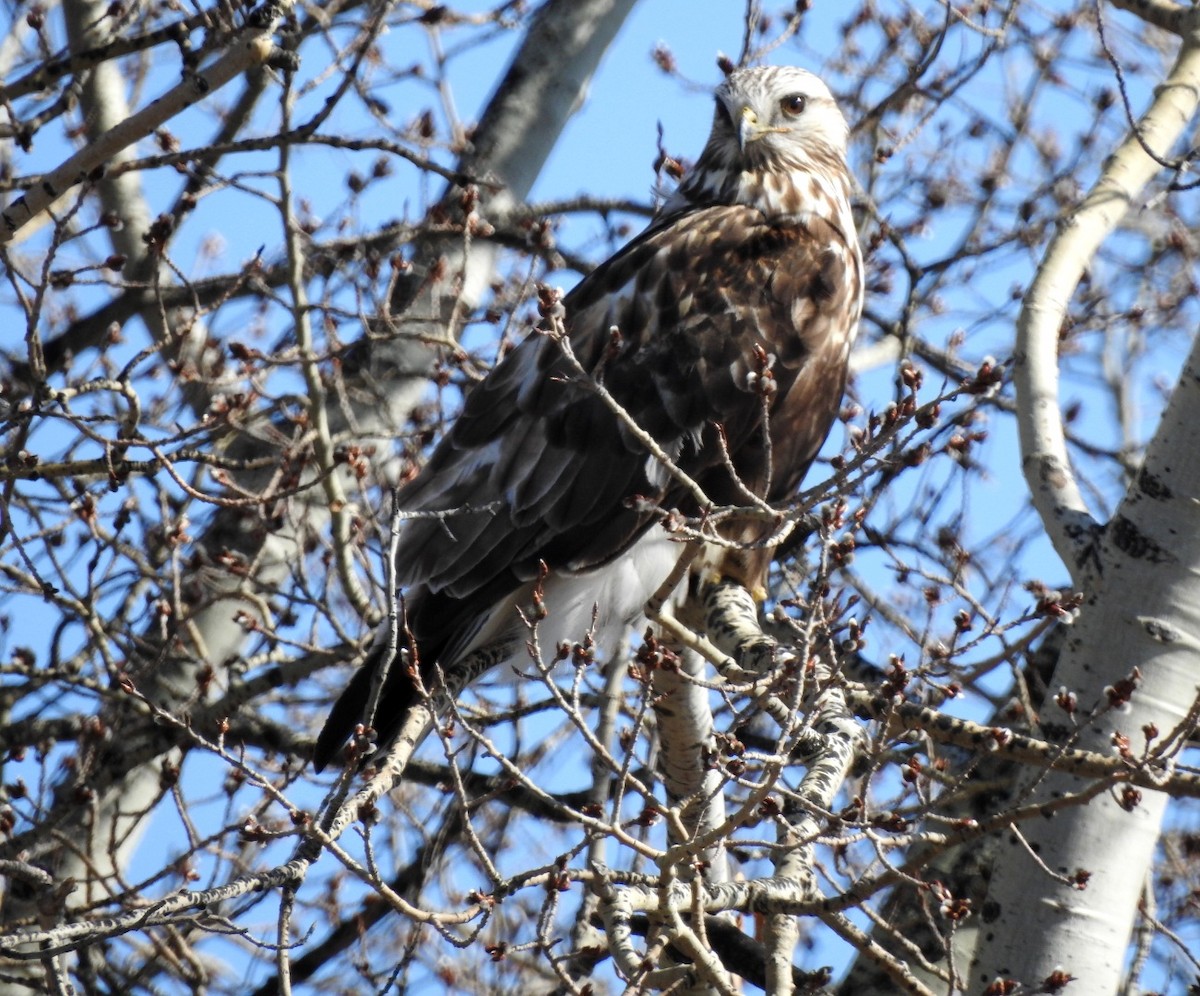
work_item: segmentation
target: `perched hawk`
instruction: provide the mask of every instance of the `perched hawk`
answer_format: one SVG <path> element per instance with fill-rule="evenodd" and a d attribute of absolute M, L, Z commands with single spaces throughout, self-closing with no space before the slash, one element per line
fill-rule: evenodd
<path fill-rule="evenodd" d="M 700 513 L 697 500 L 597 394 L 597 381 L 715 505 L 747 505 L 746 489 L 773 503 L 792 497 L 821 445 L 839 407 L 863 295 L 863 267 L 849 203 L 850 183 L 845 161 L 848 128 L 826 85 L 807 71 L 789 67 L 737 69 L 717 88 L 712 133 L 698 162 L 646 230 L 581 282 L 563 301 L 565 331 L 585 378 L 552 336 L 534 334 L 507 355 L 466 398 L 464 410 L 421 472 L 398 496 L 405 512 L 449 511 L 450 515 L 406 519 L 399 535 L 397 576 L 423 682 L 436 688 L 438 669 L 453 689 L 501 661 L 526 666 L 528 631 L 518 610 L 528 610 L 544 563 L 544 616 L 538 640 L 551 656 L 560 641 L 579 642 L 598 613 L 597 645 L 613 647 L 670 572 L 681 550 L 660 525 L 656 509 Z M 741 549 L 711 544 L 691 568 L 763 588 L 771 556 L 763 522 L 745 520 L 720 527 Z M 384 644 L 380 641 L 338 699 L 315 746 L 317 770 L 329 763 L 364 716 Z M 416 693 L 405 660 L 394 661 L 372 722 L 383 746 L 396 736 Z"/>

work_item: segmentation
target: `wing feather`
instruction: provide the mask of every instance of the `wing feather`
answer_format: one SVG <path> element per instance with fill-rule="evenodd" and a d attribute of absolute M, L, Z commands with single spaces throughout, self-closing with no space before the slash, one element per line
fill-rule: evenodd
<path fill-rule="evenodd" d="M 765 446 L 745 445 L 761 434 L 762 402 L 749 388 L 757 347 L 773 358 L 778 390 L 771 414 L 773 437 L 786 423 L 788 436 L 773 441 L 790 459 L 777 459 L 768 500 L 790 495 L 815 455 L 839 403 L 849 334 L 847 296 L 861 277 L 840 233 L 817 217 L 800 224 L 775 224 L 749 207 L 711 206 L 687 210 L 657 224 L 596 270 L 565 298 L 567 330 L 575 353 L 643 429 L 677 457 L 683 469 L 715 488 L 714 500 L 735 500 L 738 492 L 713 437 L 713 422 L 722 423 L 733 451 L 746 451 L 734 464 L 750 488 L 766 479 Z M 508 568 L 493 550 L 519 551 L 524 562 L 512 584 L 549 556 L 559 563 L 605 563 L 621 553 L 653 521 L 650 514 L 627 506 L 634 493 L 669 504 L 689 502 L 661 475 L 647 474 L 647 453 L 575 374 L 551 338 L 535 334 L 510 353 L 468 397 L 463 411 L 417 480 L 400 495 L 405 509 L 442 512 L 462 505 L 497 506 L 496 512 L 453 516 L 446 523 L 457 539 L 446 543 L 441 523 L 410 521 L 401 536 L 400 555 L 405 580 L 438 590 L 450 584 L 460 597 L 489 585 Z M 614 325 L 621 335 L 615 350 L 608 331 Z M 788 418 L 799 407 L 812 417 Z"/>
<path fill-rule="evenodd" d="M 859 256 L 834 226 L 818 217 L 775 223 L 751 207 L 695 206 L 661 220 L 583 280 L 564 300 L 567 332 L 575 355 L 627 412 L 719 504 L 741 504 L 744 485 L 774 501 L 793 494 L 825 436 L 839 406 L 862 280 Z M 653 525 L 656 516 L 635 495 L 693 515 L 695 504 L 572 368 L 553 338 L 535 333 L 508 354 L 466 398 L 462 412 L 419 474 L 400 494 L 401 507 L 413 513 L 445 512 L 445 519 L 417 518 L 404 522 L 399 539 L 397 581 L 409 590 L 409 618 L 425 667 L 434 659 L 448 669 L 484 637 L 518 641 L 513 624 L 493 617 L 546 566 L 569 574 L 594 570 L 619 558 Z M 325 759 L 353 725 L 353 701 L 365 700 L 370 683 L 357 677 L 322 734 L 316 757 Z M 770 551 L 721 551 L 712 567 L 755 587 L 764 582 Z M 412 687 L 401 675 L 387 692 L 378 719 L 385 736 L 408 706 Z M 762 397 L 750 388 L 762 353 L 771 358 L 776 390 L 771 399 L 768 431 L 764 432 Z M 726 528 L 730 536 L 753 544 L 767 527 L 742 524 Z M 716 438 L 718 422 L 725 432 L 737 481 Z"/>
<path fill-rule="evenodd" d="M 400 492 L 402 507 L 415 514 L 401 526 L 397 567 L 422 668 L 437 662 L 449 672 L 462 656 L 486 646 L 489 660 L 523 643 L 522 631 L 513 617 L 544 565 L 552 571 L 547 583 L 570 588 L 570 613 L 585 622 L 594 569 L 616 565 L 600 579 L 604 592 L 622 591 L 618 619 L 628 623 L 654 579 L 629 580 L 644 568 L 658 577 L 671 557 L 672 543 L 646 535 L 657 519 L 653 508 L 697 513 L 695 497 L 657 463 L 637 437 L 597 396 L 592 378 L 602 383 L 620 406 L 719 505 L 742 504 L 746 488 L 772 502 L 792 496 L 837 414 L 863 291 L 862 262 L 853 230 L 845 165 L 846 125 L 825 85 L 802 69 L 739 69 L 718 90 L 718 101 L 749 103 L 765 122 L 776 119 L 779 93 L 804 92 L 811 98 L 804 119 L 765 126 L 751 144 L 740 143 L 719 112 L 706 150 L 657 221 L 578 284 L 564 299 L 566 335 L 587 376 L 581 377 L 551 337 L 535 333 L 506 356 L 467 396 L 462 412 L 417 477 Z M 706 545 L 705 566 L 758 588 L 767 578 L 769 525 L 745 519 L 721 526 L 743 549 Z M 318 743 L 317 764 L 324 763 L 361 711 L 370 682 L 360 671 L 337 705 Z M 393 733 L 413 693 L 404 673 L 392 673 L 378 719 L 384 739 Z M 637 543 L 638 556 L 620 559 Z"/>

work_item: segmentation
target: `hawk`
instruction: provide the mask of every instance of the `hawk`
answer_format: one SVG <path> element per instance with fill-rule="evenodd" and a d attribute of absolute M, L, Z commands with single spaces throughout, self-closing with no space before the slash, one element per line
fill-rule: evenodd
<path fill-rule="evenodd" d="M 846 123 L 825 83 L 799 67 L 735 69 L 716 90 L 712 132 L 700 158 L 645 230 L 580 282 L 556 308 L 572 357 L 557 336 L 533 333 L 468 393 L 462 412 L 420 472 L 397 496 L 406 517 L 398 536 L 397 583 L 404 589 L 405 655 L 391 663 L 373 718 L 364 715 L 387 642 L 379 639 L 332 709 L 313 754 L 317 771 L 330 762 L 359 723 L 372 723 L 383 746 L 396 737 L 417 694 L 410 669 L 416 661 L 425 687 L 457 689 L 499 662 L 528 663 L 526 615 L 540 597 L 539 644 L 577 643 L 596 621 L 597 646 L 615 646 L 675 566 L 681 547 L 659 523 L 669 509 L 691 517 L 704 511 L 689 478 L 717 508 L 793 497 L 839 409 L 863 297 L 863 265 L 851 212 Z M 769 522 L 726 518 L 716 529 L 733 544 L 708 543 L 689 569 L 764 590 L 771 557 Z"/>

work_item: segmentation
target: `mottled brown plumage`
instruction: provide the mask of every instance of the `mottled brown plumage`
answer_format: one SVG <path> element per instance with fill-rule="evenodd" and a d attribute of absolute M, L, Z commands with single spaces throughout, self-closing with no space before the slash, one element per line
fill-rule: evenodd
<path fill-rule="evenodd" d="M 775 67 L 736 71 L 718 89 L 712 134 L 699 161 L 647 230 L 589 275 L 564 300 L 566 331 L 577 359 L 717 506 L 746 504 L 744 488 L 771 502 L 794 494 L 836 415 L 863 298 L 862 264 L 849 206 L 845 123 L 823 83 L 802 69 Z M 406 613 L 425 675 L 470 676 L 503 659 L 522 663 L 528 634 L 517 609 L 527 605 L 542 562 L 549 568 L 544 597 L 549 614 L 539 628 L 543 647 L 580 639 L 598 609 L 602 647 L 633 623 L 680 553 L 657 522 L 653 507 L 698 513 L 697 501 L 582 380 L 552 336 L 533 335 L 507 356 L 468 396 L 464 410 L 400 500 L 406 512 L 456 511 L 448 517 L 407 519 L 399 536 L 398 581 L 406 590 Z M 375 649 L 336 704 L 314 752 L 318 769 L 327 763 L 363 716 L 380 650 Z M 755 589 L 765 584 L 770 549 L 709 546 L 700 563 Z M 374 722 L 383 744 L 394 736 L 413 698 L 412 682 L 399 660 L 391 669 Z M 722 526 L 723 536 L 752 544 L 765 537 L 765 525 L 748 521 Z M 763 369 L 772 383 L 764 432 Z M 720 445 L 718 425 L 725 434 L 729 459 Z"/>

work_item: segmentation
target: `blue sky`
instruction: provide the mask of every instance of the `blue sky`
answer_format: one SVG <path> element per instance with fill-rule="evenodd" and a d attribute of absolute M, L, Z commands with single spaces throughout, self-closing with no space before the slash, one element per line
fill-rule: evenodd
<path fill-rule="evenodd" d="M 670 47 L 684 76 L 706 86 L 717 81 L 716 53 L 736 54 L 741 46 L 743 4 L 721 0 L 647 0 L 637 6 L 594 77 L 585 103 L 569 124 L 534 189 L 534 199 L 558 199 L 581 193 L 650 200 L 659 123 L 670 152 L 693 158 L 701 149 L 711 116 L 711 99 L 703 89 L 691 90 L 657 70 L 650 55 L 659 42 Z M 193 215 L 176 244 L 175 260 L 187 274 L 223 272 L 241 267 L 262 247 L 272 257 L 281 245 L 278 211 L 259 198 L 234 194 Z M 975 513 L 974 535 L 992 536 L 1017 515 L 1025 494 L 1012 427 L 995 423 L 982 455 L 989 471 L 973 493 L 957 498 L 964 513 Z M 374 155 L 322 151 L 297 153 L 296 191 L 318 217 L 339 217 L 350 195 L 343 180 L 350 169 L 368 170 Z M 455 100 L 464 119 L 471 120 L 484 103 L 517 35 L 508 34 L 460 59 L 451 73 Z M 353 211 L 364 229 L 385 218 L 417 215 L 428 191 L 412 168 L 398 162 L 388 183 L 372 187 Z M 786 46 L 771 61 L 795 62 L 820 73 L 839 50 L 838 21 L 847 11 L 820 0 L 806 19 L 800 47 Z M 935 345 L 943 346 L 955 327 L 954 312 L 970 294 L 1002 296 L 1028 275 L 1017 260 L 1004 268 L 979 274 L 979 287 L 951 288 L 965 298 L 949 299 L 949 313 L 926 327 Z M 971 110 L 998 111 L 1021 83 L 996 71 L 971 95 L 977 107 L 954 107 L 947 115 L 960 129 Z M 211 109 L 232 99 L 237 83 L 170 125 L 186 147 L 201 144 L 214 127 Z M 44 646 L 52 618 L 32 601 L 24 601 L 12 621 L 6 649 L 26 643 Z M 404 82 L 387 89 L 398 121 L 414 118 L 427 108 L 439 115 L 437 97 L 426 84 Z M 899 517 L 947 485 L 944 479 L 932 474 L 896 490 L 894 515 Z M 856 390 L 865 408 L 880 410 L 893 396 L 890 368 L 864 378 Z M 947 212 L 914 245 L 932 260 L 954 242 L 954 214 Z M 171 170 L 161 170 L 145 178 L 153 215 L 171 203 L 182 181 Z M 1111 85 L 1111 79 L 1087 80 L 1078 94 L 1064 94 L 1061 105 L 1063 131 L 1080 130 L 1090 85 Z M 1027 571 L 1052 583 L 1062 578 L 1061 568 L 1043 542 L 1027 549 L 1022 562 Z M 559 235 L 565 245 L 590 248 L 592 258 L 600 256 L 598 226 L 589 220 L 567 223 Z M 47 137 L 19 165 L 26 174 L 58 163 L 65 149 Z M 971 344 L 970 352 L 1005 352 L 1007 327 L 1001 315 L 992 326 L 977 330 L 985 345 Z M 371 135 L 378 125 L 349 101 L 336 130 Z M 978 39 L 957 33 L 942 56 L 951 66 L 978 48 Z M 143 99 L 174 83 L 178 70 L 172 62 L 150 77 Z M 389 50 L 391 63 L 429 62 L 429 49 Z M 216 331 L 238 339 L 246 333 L 234 325 L 251 316 L 221 315 Z M 306 49 L 301 81 L 322 71 L 318 45 Z M 967 149 L 948 142 L 945 156 L 960 156 L 965 180 L 976 167 Z M 844 961 L 848 949 L 839 944 L 814 956 L 815 963 Z M 1102 408 L 1105 399 L 1079 381 L 1070 389 Z M 149 843 L 147 861 L 159 846 L 169 853 L 174 841 L 166 835 Z M 893 161 L 893 183 L 903 185 L 904 158 L 915 150 Z M 273 180 L 247 177 L 246 185 L 272 193 Z M 386 46 L 411 45 L 416 32 L 382 40 Z M 278 339 L 286 330 L 274 324 L 263 330 L 267 341 Z M 261 128 L 270 129 L 275 105 L 263 107 Z M 132 354 L 145 343 L 135 331 L 125 348 Z M 76 296 L 83 304 L 104 296 L 100 289 Z M 576 275 L 560 272 L 550 281 L 570 285 Z M 324 97 L 317 89 L 302 109 L 311 109 Z M 1161 369 L 1170 377 L 1170 350 L 1165 350 Z M 863 565 L 887 577 L 889 564 Z M 1154 403 L 1149 399 L 1146 426 L 1153 426 Z M 1117 491 L 1111 484 L 1100 499 L 1110 502 Z M 444 39 L 448 49 L 457 43 L 452 32 Z M 1144 84 L 1134 90 L 1135 99 L 1144 98 Z M 459 5 L 487 9 L 493 4 Z M 52 435 L 41 439 L 52 448 Z"/>

